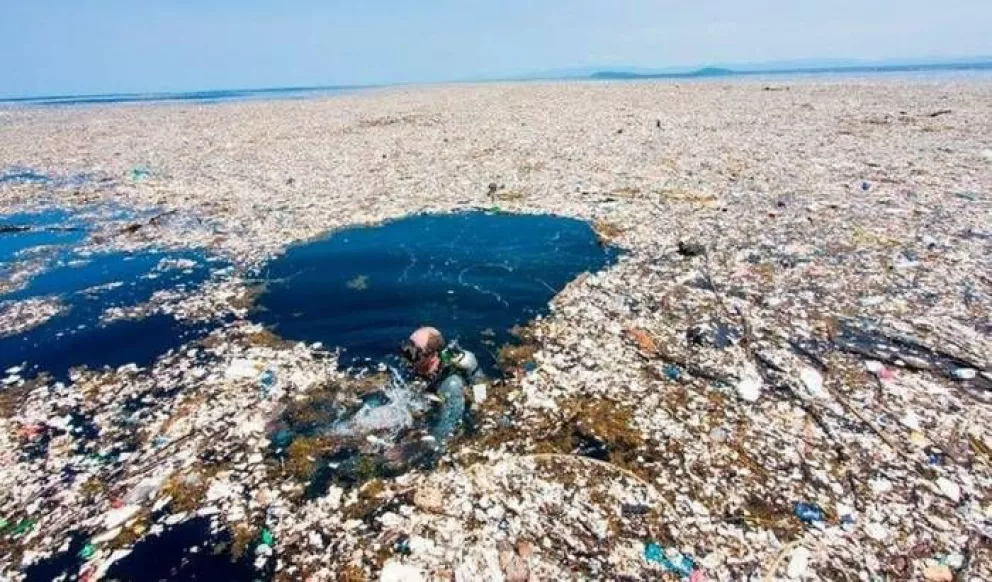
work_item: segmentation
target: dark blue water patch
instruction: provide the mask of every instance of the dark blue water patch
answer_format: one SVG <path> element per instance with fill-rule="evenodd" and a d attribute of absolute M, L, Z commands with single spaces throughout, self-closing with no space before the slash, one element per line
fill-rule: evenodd
<path fill-rule="evenodd" d="M 96 368 L 134 363 L 143 366 L 153 362 L 157 356 L 206 334 L 206 327 L 183 324 L 170 315 L 156 314 L 137 319 L 125 319 L 105 323 L 100 320 L 108 308 L 136 306 L 148 301 L 155 292 L 162 290 L 191 290 L 208 279 L 213 265 L 202 253 L 145 251 L 138 253 L 117 252 L 95 255 L 79 263 L 71 262 L 39 274 L 23 288 L 1 296 L 0 300 L 11 301 L 42 297 L 58 297 L 64 306 L 64 310 L 44 323 L 17 335 L 0 338 L 0 370 L 27 362 L 29 371 L 45 371 L 60 379 L 66 378 L 71 367 L 81 366 Z M 195 260 L 195 267 L 156 269 L 162 260 Z"/>
<path fill-rule="evenodd" d="M 60 313 L 38 326 L 21 333 L 0 338 L 0 370 L 27 363 L 27 372 L 47 372 L 59 379 L 66 379 L 70 367 L 83 366 L 95 368 L 133 363 L 146 366 L 159 355 L 201 336 L 208 330 L 202 326 L 188 326 L 167 315 L 157 314 L 143 318 L 102 322 L 107 309 L 133 307 L 146 302 L 159 290 L 188 291 L 206 281 L 215 269 L 227 265 L 198 251 L 163 251 L 152 249 L 135 252 L 107 252 L 93 253 L 78 249 L 99 221 L 141 221 L 156 213 L 157 209 L 135 209 L 110 205 L 98 205 L 71 210 L 56 208 L 0 216 L 0 279 L 26 267 L 39 272 L 18 287 L 0 293 L 0 305 L 30 299 L 56 299 L 63 308 Z"/>
<path fill-rule="evenodd" d="M 22 185 L 38 185 L 43 186 L 47 189 L 58 188 L 78 188 L 93 185 L 106 187 L 116 180 L 107 176 L 103 176 L 89 172 L 65 173 L 50 173 L 27 167 L 15 166 L 0 170 L 0 186 L 5 185 L 17 186 Z"/>
<path fill-rule="evenodd" d="M 210 272 L 205 255 L 193 251 L 177 252 L 161 252 L 153 249 L 137 253 L 125 252 L 111 252 L 73 258 L 54 268 L 37 275 L 23 288 L 1 296 L 5 300 L 17 300 L 33 297 L 74 294 L 99 299 L 98 303 L 105 308 L 109 307 L 133 305 L 148 300 L 154 292 L 163 289 L 174 289 L 202 282 Z M 160 271 L 155 268 L 163 261 L 195 261 L 195 266 L 188 268 L 170 268 Z M 110 288 L 106 286 L 121 281 L 121 286 Z"/>
<path fill-rule="evenodd" d="M 272 567 L 260 573 L 253 566 L 253 548 L 249 547 L 243 556 L 236 557 L 230 552 L 231 536 L 228 531 L 212 532 L 209 519 L 197 518 L 171 527 L 160 534 L 147 537 L 135 544 L 131 553 L 114 564 L 108 570 L 105 578 L 109 580 L 145 582 L 156 581 L 247 581 L 272 579 Z M 273 564 L 276 560 L 270 557 L 268 564 Z"/>
<path fill-rule="evenodd" d="M 0 184 L 47 184 L 50 180 L 49 176 L 28 168 L 14 167 L 0 172 Z"/>
<path fill-rule="evenodd" d="M 86 238 L 87 233 L 83 225 L 76 222 L 70 212 L 60 209 L 50 209 L 35 213 L 18 213 L 0 216 L 0 274 L 2 274 L 6 264 L 19 259 L 22 252 L 33 248 L 72 245 L 80 243 Z"/>
<path fill-rule="evenodd" d="M 130 222 L 147 220 L 159 213 L 157 208 L 138 209 L 111 204 L 101 204 L 81 207 L 74 210 L 52 207 L 30 212 L 19 212 L 0 216 L 0 275 L 16 261 L 36 259 L 40 256 L 50 256 L 62 249 L 75 246 L 85 241 L 96 225 L 108 222 Z"/>
<path fill-rule="evenodd" d="M 512 340 L 510 329 L 546 312 L 550 299 L 581 272 L 600 270 L 616 261 L 618 250 L 602 246 L 588 222 L 551 215 L 524 215 L 469 212 L 452 214 L 418 215 L 371 227 L 356 227 L 338 231 L 321 240 L 295 246 L 260 270 L 268 286 L 260 298 L 257 319 L 283 337 L 343 348 L 341 361 L 344 366 L 368 360 L 380 361 L 397 350 L 398 345 L 419 325 L 438 327 L 447 338 L 476 353 L 484 369 L 495 370 L 495 347 Z"/>
<path fill-rule="evenodd" d="M 291 100 L 336 95 L 368 88 L 371 86 L 325 86 L 323 87 L 295 87 L 251 89 L 208 90 L 202 91 L 163 93 L 121 94 L 78 95 L 72 96 L 46 96 L 0 99 L 0 105 L 5 104 L 48 106 L 92 105 L 155 102 L 174 102 L 215 103 L 252 100 Z"/>
<path fill-rule="evenodd" d="M 7 226 L 46 227 L 60 225 L 71 219 L 73 213 L 66 209 L 54 207 L 31 212 L 18 212 L 4 215 L 0 215 L 0 225 Z"/>
<path fill-rule="evenodd" d="M 74 579 L 85 562 L 81 554 L 89 539 L 85 532 L 73 531 L 68 534 L 69 544 L 65 551 L 57 553 L 46 559 L 36 562 L 23 570 L 25 582 L 48 582 L 59 579 L 70 580 Z"/>

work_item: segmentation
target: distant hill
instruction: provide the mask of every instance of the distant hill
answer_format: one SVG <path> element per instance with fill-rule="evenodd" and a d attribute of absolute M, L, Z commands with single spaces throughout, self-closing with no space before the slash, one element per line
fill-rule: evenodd
<path fill-rule="evenodd" d="M 609 80 L 642 79 L 655 78 L 705 78 L 714 77 L 731 76 L 742 73 L 730 69 L 714 67 L 706 67 L 686 72 L 640 73 L 625 71 L 598 71 L 589 76 L 594 79 Z"/>
<path fill-rule="evenodd" d="M 893 63 L 882 63 L 840 64 L 836 66 L 798 66 L 783 68 L 771 67 L 767 68 L 751 67 L 736 69 L 717 67 L 708 67 L 687 71 L 638 72 L 626 70 L 610 70 L 593 72 L 588 78 L 599 80 L 673 79 L 711 78 L 735 76 L 816 74 L 838 73 L 843 74 L 902 72 L 955 71 L 992 70 L 992 57 L 984 60 L 969 60 L 953 62 Z"/>

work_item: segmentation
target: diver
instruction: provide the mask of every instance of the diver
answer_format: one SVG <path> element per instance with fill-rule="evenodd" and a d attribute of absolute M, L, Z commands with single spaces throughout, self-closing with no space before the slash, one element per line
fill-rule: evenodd
<path fill-rule="evenodd" d="M 472 352 L 462 349 L 454 342 L 447 344 L 438 329 L 431 327 L 421 327 L 413 332 L 401 347 L 401 352 L 417 376 L 428 382 L 428 390 L 432 391 L 440 401 L 429 423 L 428 434 L 435 442 L 435 447 L 442 448 L 444 443 L 456 430 L 465 412 L 466 406 L 466 391 L 469 386 L 482 381 L 484 376 L 480 369 L 477 358 Z"/>
<path fill-rule="evenodd" d="M 342 421 L 335 435 L 336 442 L 323 453 L 329 458 L 335 458 L 333 468 L 336 479 L 357 481 L 371 472 L 380 476 L 396 475 L 415 467 L 430 467 L 445 453 L 447 442 L 459 429 L 466 414 L 466 392 L 470 386 L 485 380 L 474 353 L 458 347 L 456 342 L 447 343 L 437 328 L 423 327 L 413 332 L 400 348 L 402 356 L 418 379 L 426 383 L 426 391 L 433 402 L 420 428 L 405 427 L 387 443 L 376 437 L 375 432 L 388 431 L 389 426 L 403 423 L 389 407 L 389 403 L 372 405 L 364 404 Z"/>

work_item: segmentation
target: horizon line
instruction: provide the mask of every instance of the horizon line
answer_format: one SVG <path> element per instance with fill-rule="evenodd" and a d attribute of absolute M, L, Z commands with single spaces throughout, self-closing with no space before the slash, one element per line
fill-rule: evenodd
<path fill-rule="evenodd" d="M 35 95 L 31 96 L 0 96 L 0 104 L 30 103 L 56 105 L 62 102 L 82 101 L 97 104 L 102 102 L 113 103 L 115 99 L 143 101 L 194 100 L 198 98 L 205 100 L 238 97 L 249 97 L 253 94 L 357 90 L 415 85 L 422 85 L 554 80 L 609 80 L 665 78 L 690 78 L 694 77 L 773 74 L 829 73 L 834 72 L 885 72 L 885 70 L 944 69 L 957 67 L 961 69 L 992 67 L 992 56 L 981 55 L 968 57 L 901 59 L 869 60 L 838 58 L 813 58 L 729 64 L 661 67 L 657 68 L 619 65 L 588 66 L 552 69 L 543 72 L 521 73 L 516 75 L 435 81 L 401 81 L 381 83 L 273 86 L 184 90 Z M 801 66 L 797 64 L 818 61 L 844 61 L 845 65 Z M 710 71 L 719 72 L 719 75 L 704 75 Z M 581 70 L 589 71 L 585 73 L 565 73 Z M 789 63 L 796 63 L 790 69 Z"/>

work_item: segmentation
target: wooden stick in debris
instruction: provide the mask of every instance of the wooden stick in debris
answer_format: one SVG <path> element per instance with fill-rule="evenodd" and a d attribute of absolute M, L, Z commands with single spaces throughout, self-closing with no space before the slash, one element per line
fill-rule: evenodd
<path fill-rule="evenodd" d="M 862 424 L 866 426 L 887 445 L 898 454 L 911 461 L 915 461 L 891 440 L 878 428 L 870 421 L 861 414 L 859 410 L 850 404 L 847 400 L 825 386 L 823 388 L 832 398 L 836 399 L 847 412 L 859 420 Z"/>
<path fill-rule="evenodd" d="M 724 313 L 728 319 L 733 319 L 733 315 L 727 306 L 711 274 L 709 255 L 708 252 L 704 254 L 704 273 L 711 291 L 713 292 L 719 303 Z"/>
<path fill-rule="evenodd" d="M 826 373 L 829 368 L 825 361 L 818 355 L 803 346 L 796 339 L 789 339 L 788 342 L 794 351 L 805 357 L 817 367 L 821 373 Z"/>
<path fill-rule="evenodd" d="M 662 347 L 660 342 L 654 337 L 650 336 L 655 345 L 652 355 L 683 369 L 691 375 L 700 378 L 730 386 L 735 385 L 736 379 L 731 377 L 722 375 L 716 372 L 710 371 L 691 363 L 684 359 L 674 355 L 670 352 Z"/>
<path fill-rule="evenodd" d="M 157 225 L 161 220 L 161 219 L 174 214 L 179 211 L 176 209 L 166 211 L 162 212 L 151 218 L 147 222 L 143 223 L 135 222 L 124 227 L 119 230 L 119 234 L 132 234 L 146 226 Z"/>

